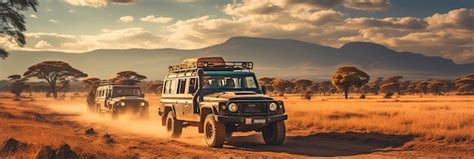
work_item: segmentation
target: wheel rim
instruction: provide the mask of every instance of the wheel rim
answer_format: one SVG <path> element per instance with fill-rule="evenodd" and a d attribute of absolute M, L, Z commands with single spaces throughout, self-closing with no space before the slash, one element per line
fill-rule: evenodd
<path fill-rule="evenodd" d="M 211 124 L 210 123 L 206 123 L 206 139 L 208 140 L 212 139 L 214 131 L 213 132 L 213 128 Z"/>

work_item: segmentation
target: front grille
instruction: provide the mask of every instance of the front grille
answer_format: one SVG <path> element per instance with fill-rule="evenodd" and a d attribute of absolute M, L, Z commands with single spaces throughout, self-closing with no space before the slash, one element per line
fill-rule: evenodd
<path fill-rule="evenodd" d="M 125 100 L 126 107 L 127 106 L 132 106 L 130 107 L 134 106 L 132 107 L 139 106 L 141 101 L 137 100 Z"/>
<path fill-rule="evenodd" d="M 238 103 L 240 109 L 242 114 L 264 114 L 268 113 L 267 103 L 259 102 L 261 103 Z"/>

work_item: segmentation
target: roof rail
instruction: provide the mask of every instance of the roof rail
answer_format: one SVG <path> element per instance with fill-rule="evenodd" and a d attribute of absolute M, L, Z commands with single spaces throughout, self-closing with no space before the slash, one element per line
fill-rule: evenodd
<path fill-rule="evenodd" d="M 184 60 L 183 63 L 169 66 L 168 68 L 170 72 L 179 72 L 194 71 L 200 68 L 204 70 L 224 71 L 239 70 L 248 70 L 253 69 L 253 62 L 248 62 L 230 61 L 226 61 L 221 57 L 202 57 L 198 58 L 193 58 Z"/>
<path fill-rule="evenodd" d="M 245 70 L 249 70 L 253 69 L 253 62 L 225 62 L 224 64 L 214 65 L 213 63 L 203 62 L 195 62 L 197 63 L 187 64 L 182 64 L 172 65 L 168 67 L 170 73 L 171 72 L 179 72 L 196 70 L 200 68 L 204 70 L 212 70 L 217 71 L 221 70 L 222 71 Z"/>
<path fill-rule="evenodd" d="M 99 86 L 111 85 L 112 84 L 110 80 L 101 80 Z"/>

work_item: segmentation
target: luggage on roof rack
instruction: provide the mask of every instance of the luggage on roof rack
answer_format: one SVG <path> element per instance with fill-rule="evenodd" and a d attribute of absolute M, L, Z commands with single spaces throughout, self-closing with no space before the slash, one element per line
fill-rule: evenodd
<path fill-rule="evenodd" d="M 202 57 L 198 58 L 194 58 L 186 59 L 180 64 L 174 65 L 169 66 L 169 71 L 172 72 L 178 72 L 194 70 L 201 68 L 204 70 L 217 70 L 215 71 L 222 70 L 248 70 L 253 69 L 253 62 L 247 62 L 227 61 L 227 62 L 221 57 Z"/>

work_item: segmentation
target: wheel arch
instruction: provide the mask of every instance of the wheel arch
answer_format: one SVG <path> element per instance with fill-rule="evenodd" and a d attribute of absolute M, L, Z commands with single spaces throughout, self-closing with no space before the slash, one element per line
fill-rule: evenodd
<path fill-rule="evenodd" d="M 200 110 L 200 121 L 198 125 L 198 132 L 200 133 L 204 133 L 204 121 L 207 115 L 211 114 L 215 114 L 216 116 L 217 112 L 217 111 L 215 107 L 211 106 L 202 106 Z"/>
<path fill-rule="evenodd" d="M 166 124 L 166 118 L 169 112 L 175 113 L 174 114 L 176 117 L 174 105 L 169 104 L 165 104 L 167 105 L 164 105 L 164 107 L 162 119 L 161 122 L 162 120 L 162 126 L 165 126 Z"/>

